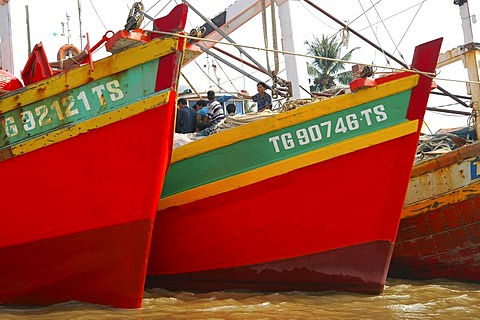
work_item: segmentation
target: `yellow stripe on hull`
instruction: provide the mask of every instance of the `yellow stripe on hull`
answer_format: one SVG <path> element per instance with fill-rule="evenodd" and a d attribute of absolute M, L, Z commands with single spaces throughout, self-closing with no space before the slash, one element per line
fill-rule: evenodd
<path fill-rule="evenodd" d="M 35 102 L 81 86 L 132 68 L 145 62 L 159 58 L 173 52 L 177 52 L 178 40 L 168 39 L 149 42 L 145 45 L 135 47 L 107 58 L 94 62 L 94 71 L 90 72 L 90 66 L 86 65 L 73 69 L 39 82 L 33 84 L 17 91 L 17 94 L 0 99 L 0 114 L 22 107 Z"/>
<path fill-rule="evenodd" d="M 13 146 L 9 149 L 11 156 L 9 157 L 13 157 L 33 151 L 76 136 L 83 133 L 93 130 L 136 115 L 148 110 L 152 109 L 165 104 L 169 101 L 171 91 L 167 91 L 126 106 L 117 110 L 87 120 L 75 125 L 60 129 L 55 131 L 27 141 Z"/>
<path fill-rule="evenodd" d="M 448 193 L 413 204 L 408 206 L 403 209 L 401 218 L 405 218 L 418 215 L 423 214 L 432 210 L 437 210 L 441 208 L 446 206 L 450 206 L 455 204 L 466 200 L 473 196 L 480 194 L 480 181 L 474 184 L 466 186 Z"/>
<path fill-rule="evenodd" d="M 172 163 L 193 157 L 197 155 L 224 147 L 240 141 L 249 139 L 259 135 L 289 127 L 293 125 L 314 119 L 372 101 L 396 94 L 414 88 L 418 82 L 419 75 L 413 75 L 408 77 L 396 80 L 370 88 L 362 90 L 353 94 L 347 94 L 319 102 L 315 102 L 297 109 L 276 115 L 266 119 L 234 128 L 228 130 L 229 134 L 217 134 L 210 136 L 206 139 L 198 140 L 194 143 L 187 144 L 174 150 L 172 157 Z"/>
<path fill-rule="evenodd" d="M 418 124 L 418 120 L 414 120 L 368 134 L 343 141 L 327 147 L 317 149 L 292 158 L 287 159 L 214 182 L 197 187 L 165 198 L 161 198 L 158 208 L 160 210 L 165 209 L 169 207 L 181 205 L 201 199 L 233 190 L 242 187 L 304 167 L 344 155 L 359 150 L 417 132 Z"/>

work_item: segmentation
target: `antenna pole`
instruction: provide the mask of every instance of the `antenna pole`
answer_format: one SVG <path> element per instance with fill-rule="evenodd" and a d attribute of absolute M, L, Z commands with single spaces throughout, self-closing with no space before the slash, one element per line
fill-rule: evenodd
<path fill-rule="evenodd" d="M 71 31 L 69 25 L 70 15 L 69 17 L 68 12 L 66 12 L 66 16 L 67 22 L 66 21 L 67 29 L 67 44 L 70 44 L 70 40 L 71 36 L 70 31 Z"/>
<path fill-rule="evenodd" d="M 81 10 L 81 4 L 80 0 L 77 0 L 78 8 L 79 27 L 80 35 L 80 49 L 83 48 L 83 40 L 82 27 Z"/>
<path fill-rule="evenodd" d="M 27 34 L 27 38 L 28 52 L 28 56 L 30 56 L 32 50 L 31 49 L 31 45 L 30 30 L 29 13 L 29 9 L 28 5 L 25 6 L 26 14 L 26 18 Z"/>

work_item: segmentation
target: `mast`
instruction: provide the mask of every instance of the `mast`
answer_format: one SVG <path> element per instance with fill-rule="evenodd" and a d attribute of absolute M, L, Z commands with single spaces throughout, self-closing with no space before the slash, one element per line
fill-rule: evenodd
<path fill-rule="evenodd" d="M 279 8 L 279 14 L 282 37 L 283 49 L 288 52 L 296 52 L 301 47 L 297 40 L 304 40 L 294 36 L 295 32 L 295 24 L 291 17 L 293 11 L 294 13 L 299 5 L 299 0 L 275 0 Z M 301 90 L 301 87 L 305 88 L 309 88 L 307 68 L 306 62 L 296 56 L 290 55 L 285 55 L 285 59 L 287 79 L 292 82 L 292 95 L 294 99 L 310 97 L 305 91 Z"/>
<path fill-rule="evenodd" d="M 460 14 L 462 22 L 462 26 L 464 37 L 464 47 L 466 51 L 464 55 L 464 65 L 468 72 L 468 76 L 471 83 L 467 83 L 467 92 L 472 96 L 471 105 L 473 109 L 473 114 L 475 118 L 475 123 L 477 138 L 480 139 L 480 87 L 479 80 L 480 82 L 479 70 L 480 48 L 480 43 L 475 42 L 476 37 L 478 40 L 478 26 L 476 31 L 473 27 L 473 24 L 477 22 L 475 16 L 470 13 L 470 7 L 467 0 L 455 0 L 454 3 L 459 6 Z M 472 8 L 474 5 L 472 1 Z"/>
<path fill-rule="evenodd" d="M 12 40 L 11 20 L 10 13 L 10 5 L 8 0 L 0 0 L 0 68 L 10 73 L 14 73 L 13 59 Z"/>

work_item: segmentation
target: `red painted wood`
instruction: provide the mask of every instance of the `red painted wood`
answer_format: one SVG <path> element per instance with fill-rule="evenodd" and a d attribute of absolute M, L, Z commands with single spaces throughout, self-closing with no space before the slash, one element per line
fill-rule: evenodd
<path fill-rule="evenodd" d="M 12 74 L 8 72 L 1 69 L 0 70 L 0 95 L 4 94 L 6 92 L 12 91 L 23 87 L 23 85 L 18 78 L 17 78 Z"/>
<path fill-rule="evenodd" d="M 385 261 L 389 259 L 394 246 L 388 241 L 374 241 L 344 248 L 287 259 L 263 263 L 230 268 L 226 268 L 179 274 L 166 274 L 147 277 L 146 287 L 159 287 L 170 290 L 183 290 L 187 288 L 191 290 L 206 292 L 234 289 L 242 289 L 262 291 L 321 291 L 338 290 L 369 294 L 377 294 L 383 291 L 385 268 Z M 340 267 L 349 265 L 348 269 Z M 372 275 L 378 277 L 372 279 Z"/>
<path fill-rule="evenodd" d="M 402 219 L 400 225 L 389 273 L 390 278 L 423 279 L 444 278 L 462 281 L 480 281 L 480 194 L 467 200 L 427 212 L 427 213 Z"/>
<path fill-rule="evenodd" d="M 349 85 L 351 91 L 354 92 L 358 90 L 360 90 L 364 88 L 373 87 L 377 85 L 375 79 L 371 78 L 357 78 L 359 79 L 354 79 Z"/>
<path fill-rule="evenodd" d="M 32 306 L 37 305 L 46 305 L 74 300 L 85 302 L 134 308 L 140 307 L 143 295 L 143 289 L 144 277 L 141 271 L 145 272 L 146 267 L 145 250 L 148 246 L 152 223 L 152 219 L 146 219 L 51 238 L 0 248 L 0 299 L 3 303 Z"/>
<path fill-rule="evenodd" d="M 0 304 L 14 304 L 41 305 L 76 300 L 125 308 L 138 308 L 141 304 L 154 217 L 167 169 L 171 159 L 177 94 L 175 90 L 179 74 L 179 65 L 184 43 L 182 38 L 176 52 L 160 59 L 155 89 L 169 94 L 169 101 L 165 104 L 139 114 L 4 161 L 0 163 L 1 190 L 2 198 L 0 232 Z M 184 24 L 188 5 L 182 4 L 177 7 L 169 21 L 180 21 Z"/>
<path fill-rule="evenodd" d="M 158 37 L 165 36 L 160 32 L 165 32 L 172 33 L 183 31 L 185 26 L 187 17 L 188 9 L 188 4 L 179 4 L 171 10 L 171 12 L 166 16 L 155 19 L 154 23 L 154 30 L 161 31 L 159 32 L 154 32 L 149 36 L 153 39 Z"/>
<path fill-rule="evenodd" d="M 174 207 L 158 212 L 155 225 L 148 271 L 148 275 L 161 275 L 203 271 L 222 268 L 230 268 L 282 260 L 379 241 L 390 243 L 394 241 L 416 147 L 417 134 L 407 136 L 301 169 L 225 193 L 178 207 Z M 361 279 L 365 282 L 378 281 L 377 276 L 370 275 L 371 279 Z M 389 260 L 385 259 L 383 277 L 385 279 Z"/>
<path fill-rule="evenodd" d="M 131 308 L 140 306 L 143 290 L 145 268 L 132 267 L 146 264 L 149 248 L 147 239 L 152 225 L 165 174 L 170 160 L 173 137 L 176 95 L 172 94 L 168 104 L 107 126 L 2 162 L 0 173 L 3 183 L 1 193 L 4 200 L 2 206 L 2 222 L 0 226 L 0 249 L 2 265 L 0 275 L 0 303 L 26 302 L 33 304 L 60 302 L 70 299 L 108 304 L 116 307 Z M 132 232 L 128 237 L 132 250 L 123 247 L 124 240 L 115 232 L 110 233 L 101 231 L 137 223 L 141 222 L 142 227 L 138 230 L 122 227 L 124 232 Z M 4 285 L 13 278 L 19 278 L 35 287 L 34 291 L 26 290 L 17 294 L 10 292 L 16 288 Z M 118 289 L 118 284 L 108 287 L 113 283 L 98 281 L 103 276 L 110 278 L 126 277 L 123 283 L 129 284 L 125 289 L 125 297 L 113 293 Z M 18 265 L 23 259 L 23 249 L 17 252 L 15 248 L 26 248 L 30 251 L 29 264 L 22 266 Z M 48 268 L 48 261 L 65 258 L 65 263 L 59 268 Z M 84 241 L 98 243 L 99 248 L 93 248 L 88 257 L 89 246 L 84 247 Z M 98 299 L 96 292 L 109 292 L 113 294 Z M 63 251 L 57 251 L 62 239 L 67 239 Z M 69 283 L 81 280 L 82 286 L 70 287 Z M 15 277 L 18 268 L 28 268 Z M 78 252 L 82 252 L 83 260 L 75 257 Z M 119 256 L 125 258 L 125 263 L 119 264 Z M 91 276 L 87 273 L 89 269 L 96 270 Z M 92 233 L 93 237 L 89 239 L 82 239 Z M 39 279 L 36 274 L 46 275 Z M 112 249 L 121 251 L 108 253 Z M 137 282 L 133 289 L 132 282 Z"/>
<path fill-rule="evenodd" d="M 239 288 L 260 288 L 264 290 L 275 290 L 279 288 L 298 290 L 306 289 L 303 282 L 310 269 L 315 271 L 310 280 L 310 288 L 340 290 L 381 292 L 386 278 L 393 244 L 397 230 L 418 140 L 419 132 L 321 162 L 220 194 L 179 206 L 159 211 L 156 217 L 148 269 L 148 275 L 154 280 L 176 289 L 191 289 L 210 290 L 214 288 L 230 289 Z M 431 80 L 421 76 L 419 87 L 414 88 L 409 106 L 409 119 L 423 119 Z M 441 44 L 441 39 L 420 46 L 412 67 L 425 71 L 433 71 Z M 261 265 L 269 272 L 280 265 L 288 266 L 276 274 L 252 272 Z M 364 256 L 358 260 L 347 260 L 348 254 L 338 255 L 336 259 L 330 260 L 332 252 L 342 252 Z M 376 266 L 374 271 L 366 273 L 364 264 L 369 253 Z M 305 272 L 284 272 L 293 265 L 297 268 L 306 267 Z M 376 257 L 370 250 L 356 251 L 377 246 Z M 310 257 L 321 257 L 312 263 Z M 217 163 L 220 167 L 229 163 Z"/>

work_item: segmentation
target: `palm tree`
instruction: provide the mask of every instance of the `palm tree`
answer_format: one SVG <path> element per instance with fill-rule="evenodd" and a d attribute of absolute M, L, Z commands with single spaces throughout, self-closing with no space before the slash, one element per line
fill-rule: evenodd
<path fill-rule="evenodd" d="M 334 87 L 337 80 L 338 83 L 346 85 L 352 81 L 352 71 L 345 71 L 345 63 L 336 61 L 314 58 L 313 62 L 307 64 L 308 74 L 313 78 L 313 84 L 309 87 L 312 92 L 317 92 Z M 359 49 L 358 47 L 352 49 L 341 58 L 341 51 L 342 43 L 337 40 L 337 35 L 330 38 L 323 35 L 321 40 L 314 36 L 313 42 L 304 41 L 308 46 L 307 53 L 314 56 L 323 57 L 334 59 L 338 59 L 346 61 L 350 60 L 354 50 Z"/>

